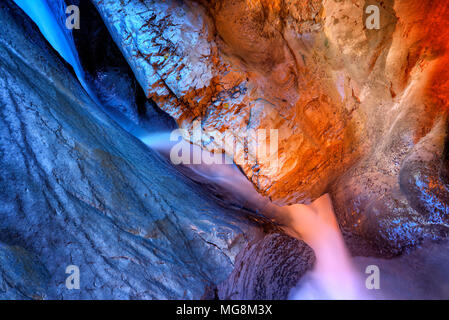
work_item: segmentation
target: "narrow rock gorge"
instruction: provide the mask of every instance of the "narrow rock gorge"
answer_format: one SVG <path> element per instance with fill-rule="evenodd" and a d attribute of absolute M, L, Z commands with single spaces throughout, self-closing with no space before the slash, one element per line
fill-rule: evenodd
<path fill-rule="evenodd" d="M 288 299 L 356 299 L 449 298 L 448 254 L 449 214 L 449 77 L 447 65 L 449 61 L 449 2 L 432 0 L 133 0 L 4 0 L 0 5 L 0 20 L 7 31 L 0 34 L 0 299 Z M 365 289 L 366 266 L 379 265 L 385 284 L 380 291 Z M 67 288 L 68 265 L 80 269 L 80 289 Z M 193 163 L 175 162 L 173 145 L 192 152 Z M 66 6 L 79 8 L 79 28 L 68 28 Z M 196 154 L 216 161 L 195 163 Z M 175 132 L 181 133 L 178 140 L 172 139 Z"/>

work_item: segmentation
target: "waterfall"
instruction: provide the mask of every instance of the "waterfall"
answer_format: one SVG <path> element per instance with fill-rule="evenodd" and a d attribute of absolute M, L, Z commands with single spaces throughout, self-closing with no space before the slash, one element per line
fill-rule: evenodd
<path fill-rule="evenodd" d="M 14 0 L 17 5 L 36 23 L 42 34 L 63 59 L 71 65 L 81 84 L 91 97 L 95 97 L 86 82 L 84 72 L 80 62 L 71 32 L 65 27 L 65 4 L 63 0 Z"/>
<path fill-rule="evenodd" d="M 290 213 L 291 220 L 290 225 L 300 236 L 314 250 L 316 257 L 316 263 L 313 270 L 303 277 L 297 287 L 292 289 L 290 293 L 290 299 L 337 299 L 341 300 L 354 299 L 367 299 L 365 288 L 363 288 L 364 282 L 357 273 L 352 263 L 351 258 L 345 244 L 334 213 L 331 201 L 330 196 L 326 194 L 316 200 L 309 206 L 301 205 L 294 205 L 283 208 Z"/>
<path fill-rule="evenodd" d="M 313 271 L 308 274 L 291 293 L 291 298 L 296 299 L 350 299 L 365 298 L 360 294 L 359 285 L 364 284 L 357 276 L 346 248 L 334 214 L 329 196 L 325 195 L 309 205 L 296 205 L 280 207 L 272 203 L 256 191 L 252 185 L 234 164 L 212 165 L 190 165 L 193 172 L 209 180 L 219 184 L 225 190 L 242 199 L 247 206 L 258 211 L 283 225 L 286 232 L 305 241 L 315 251 L 316 263 Z M 84 72 L 81 65 L 71 32 L 65 26 L 65 5 L 63 0 L 14 0 L 17 5 L 36 23 L 43 35 L 54 48 L 73 68 L 82 86 L 94 101 L 101 107 L 100 103 L 86 81 Z M 167 154 L 173 145 L 168 133 L 151 133 L 147 129 L 137 126 L 123 116 L 103 109 L 108 114 L 125 129 L 147 145 L 163 154 Z M 200 148 L 191 145 L 193 152 L 208 153 Z"/>

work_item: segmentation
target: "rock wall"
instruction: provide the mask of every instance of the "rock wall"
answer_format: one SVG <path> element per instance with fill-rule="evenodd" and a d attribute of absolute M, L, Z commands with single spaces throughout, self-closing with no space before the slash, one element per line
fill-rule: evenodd
<path fill-rule="evenodd" d="M 443 1 L 282 0 L 138 1 L 91 0 L 149 100 L 139 97 L 132 74 L 122 62 L 112 65 L 118 53 L 112 44 L 104 47 L 105 57 L 83 63 L 105 107 L 115 109 L 142 125 L 142 109 L 159 118 L 158 107 L 172 116 L 180 126 L 191 130 L 195 120 L 200 120 L 203 130 L 230 130 L 242 148 L 233 157 L 258 190 L 280 204 L 311 201 L 327 191 L 332 195 L 337 216 L 351 250 L 355 254 L 393 256 L 424 241 L 445 238 L 449 230 L 449 201 L 448 76 L 449 4 Z M 178 298 L 282 299 L 313 264 L 314 255 L 304 243 L 287 236 L 257 214 L 233 208 L 212 196 L 122 129 L 91 101 L 68 68 L 46 43 L 38 31 L 10 0 L 0 3 L 0 19 L 9 31 L 0 35 L 0 201 L 0 298 L 84 298 L 158 299 Z M 252 141 L 242 137 L 249 129 L 277 129 L 279 133 L 279 167 L 273 168 L 270 159 L 251 154 Z M 65 268 L 72 263 L 80 267 L 82 291 L 70 291 L 65 286 Z M 79 39 L 100 30 L 96 21 L 75 38 L 83 59 L 100 50 Z M 365 28 L 367 5 L 378 5 L 382 22 L 378 31 Z M 162 128 L 174 127 L 167 118 Z M 147 113 L 146 125 L 154 125 Z M 244 161 L 256 157 L 254 163 Z"/>
<path fill-rule="evenodd" d="M 179 173 L 168 163 L 116 124 L 89 98 L 67 66 L 46 42 L 32 23 L 11 1 L 7 0 L 0 3 L 0 20 L 8 31 L 0 34 L 0 203 L 0 299 L 189 299 L 202 297 L 207 287 L 224 281 L 233 269 L 236 255 L 250 242 L 264 236 L 264 226 L 271 226 L 265 220 L 246 211 L 230 208 L 212 198 L 202 189 Z M 74 264 L 80 268 L 80 290 L 69 290 L 66 286 L 66 267 Z"/>
<path fill-rule="evenodd" d="M 174 117 L 181 127 L 191 129 L 193 121 L 200 119 L 203 130 L 231 131 L 242 151 L 234 153 L 234 159 L 260 192 L 281 203 L 310 200 L 321 195 L 329 183 L 353 161 L 353 155 L 349 156 L 356 135 L 351 120 L 331 79 L 325 76 L 325 71 L 314 59 L 322 59 L 315 54 L 313 43 L 318 42 L 324 47 L 324 36 L 319 42 L 307 35 L 301 36 L 284 26 L 287 22 L 279 12 L 264 12 L 275 8 L 265 8 L 261 2 L 250 6 L 244 1 L 208 1 L 206 7 L 194 2 L 164 1 L 130 1 L 124 4 L 113 1 L 94 1 L 110 32 L 134 71 L 139 82 L 149 97 L 161 108 Z M 247 129 L 279 129 L 279 168 L 272 165 L 271 158 L 250 154 L 248 145 L 254 142 L 243 137 Z M 299 21 L 306 20 L 297 27 L 309 33 L 321 26 L 312 18 L 317 16 L 321 7 L 310 2 L 308 7 L 294 9 Z M 245 161 L 248 157 L 255 161 Z"/>
<path fill-rule="evenodd" d="M 360 100 L 360 113 L 364 113 L 366 133 L 364 140 L 368 145 L 364 157 L 332 186 L 333 199 L 343 227 L 353 233 L 363 237 L 374 243 L 382 254 L 397 253 L 426 239 L 437 239 L 446 236 L 448 231 L 447 216 L 448 182 L 446 173 L 447 161 L 447 150 L 444 146 L 447 140 L 448 80 L 445 64 L 448 58 L 447 43 L 449 32 L 446 16 L 449 11 L 449 5 L 441 2 L 427 1 L 416 3 L 405 1 L 395 1 L 388 10 L 394 9 L 396 24 L 387 38 L 388 46 L 380 50 L 376 62 L 364 74 L 356 70 L 349 74 L 361 84 L 362 90 L 357 95 Z M 351 53 L 350 47 L 342 41 L 341 52 L 350 52 L 346 57 L 347 63 L 358 65 L 365 55 L 358 57 Z M 361 52 L 372 40 L 368 37 Z"/>
<path fill-rule="evenodd" d="M 129 1 L 124 4 L 110 0 L 92 0 L 146 93 L 164 110 L 175 118 L 181 127 L 191 129 L 193 122 L 199 118 L 203 129 L 231 130 L 243 150 L 234 154 L 234 159 L 260 192 L 280 204 L 311 201 L 327 191 L 332 194 L 340 224 L 349 235 L 365 239 L 381 255 L 396 254 L 426 238 L 439 238 L 447 235 L 447 178 L 439 170 L 447 164 L 443 149 L 446 136 L 448 98 L 447 43 L 449 26 L 446 17 L 449 7 L 445 2 L 429 0 L 413 3 L 409 1 L 342 0 L 274 1 L 256 0 L 170 1 Z M 273 169 L 269 158 L 252 155 L 249 146 L 255 141 L 242 138 L 248 129 L 279 129 L 279 167 Z M 365 22 L 371 16 L 366 10 L 369 5 L 376 5 L 380 14 L 380 29 L 367 29 Z M 431 158 L 420 154 L 432 149 L 435 153 Z M 253 157 L 257 159 L 253 162 L 243 161 Z"/>

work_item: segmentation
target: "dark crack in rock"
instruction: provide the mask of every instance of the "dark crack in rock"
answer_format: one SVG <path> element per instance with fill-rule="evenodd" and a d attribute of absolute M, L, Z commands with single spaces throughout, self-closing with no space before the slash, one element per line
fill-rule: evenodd
<path fill-rule="evenodd" d="M 80 60 L 91 86 L 105 109 L 119 113 L 133 123 L 139 125 L 152 132 L 171 130 L 177 127 L 175 121 L 155 104 L 152 100 L 148 99 L 136 79 L 130 67 L 112 38 L 100 15 L 91 1 L 78 0 L 72 2 L 78 5 L 81 13 L 80 20 L 81 29 L 73 29 L 73 35 Z"/>

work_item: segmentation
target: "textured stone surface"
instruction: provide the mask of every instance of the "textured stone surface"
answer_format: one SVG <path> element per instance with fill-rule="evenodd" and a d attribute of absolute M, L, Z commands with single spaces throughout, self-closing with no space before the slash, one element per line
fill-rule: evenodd
<path fill-rule="evenodd" d="M 303 275 L 312 268 L 315 258 L 312 249 L 303 242 L 280 234 L 270 234 L 265 237 L 250 244 L 237 256 L 234 269 L 229 278 L 218 286 L 218 296 L 220 299 L 245 300 L 269 300 L 273 299 L 278 300 L 287 299 L 290 289 L 294 287 Z"/>
<path fill-rule="evenodd" d="M 0 243 L 0 299 L 42 299 L 46 296 L 50 275 L 38 258 L 20 246 L 10 246 Z"/>
<path fill-rule="evenodd" d="M 158 108 L 153 101 L 147 99 L 143 90 L 138 83 L 131 69 L 114 42 L 95 7 L 90 1 L 77 1 L 71 2 L 79 6 L 80 12 L 80 24 L 84 27 L 72 30 L 76 48 L 82 65 L 92 89 L 96 94 L 103 107 L 108 111 L 119 113 L 133 124 L 143 126 L 149 131 L 155 132 L 176 128 L 175 121 Z"/>
<path fill-rule="evenodd" d="M 246 1 L 204 1 L 205 7 L 190 1 L 143 1 L 134 0 L 124 3 L 113 1 L 94 1 L 113 37 L 131 66 L 139 82 L 146 92 L 160 107 L 174 117 L 180 126 L 190 129 L 194 120 L 200 119 L 204 130 L 231 130 L 239 146 L 251 145 L 255 142 L 242 136 L 248 129 L 279 129 L 279 169 L 273 165 L 272 158 L 252 154 L 250 147 L 234 154 L 234 159 L 261 193 L 268 195 L 280 203 L 312 200 L 321 195 L 329 183 L 353 161 L 353 143 L 357 138 L 349 113 L 343 105 L 333 77 L 326 74 L 326 67 L 323 57 L 317 54 L 318 49 L 326 50 L 324 35 L 310 34 L 321 26 L 316 20 L 322 5 L 311 0 L 303 4 L 290 2 L 282 9 L 267 2 L 254 1 L 251 5 Z M 244 162 L 247 157 L 255 161 Z M 213 143 L 204 147 L 214 148 Z"/>
<path fill-rule="evenodd" d="M 448 128 L 441 120 L 414 148 L 414 149 L 403 162 L 400 173 L 400 184 L 401 188 L 407 196 L 407 200 L 414 209 L 422 214 L 428 221 L 438 224 L 448 224 L 449 220 L 449 181 L 448 172 L 449 163 L 447 145 L 448 139 L 444 146 Z"/>
<path fill-rule="evenodd" d="M 363 26 L 359 23 L 345 24 L 333 42 L 343 54 L 344 69 L 361 90 L 352 89 L 360 101 L 359 112 L 364 118 L 364 131 L 365 155 L 359 162 L 334 183 L 331 190 L 339 221 L 346 230 L 373 243 L 380 254 L 395 254 L 428 238 L 434 239 L 446 236 L 448 232 L 447 216 L 448 184 L 446 171 L 447 163 L 447 151 L 444 147 L 447 136 L 447 89 L 448 81 L 446 63 L 449 56 L 447 52 L 448 22 L 445 17 L 449 11 L 449 5 L 443 2 L 427 1 L 416 3 L 405 1 L 394 1 L 394 7 L 392 2 L 384 2 L 386 12 L 395 11 L 390 20 L 383 18 L 384 27 L 378 31 L 363 32 Z M 379 51 L 370 67 L 357 69 L 351 67 L 362 63 L 374 44 Z M 332 11 L 333 19 L 339 19 L 354 10 L 348 3 L 345 9 Z M 365 34 L 364 42 L 356 43 L 352 34 Z M 329 34 L 334 34 L 335 25 L 329 24 Z M 376 41 L 383 32 L 385 38 L 376 45 Z M 345 36 L 350 31 L 351 37 Z M 381 17 L 389 17 L 386 13 Z"/>
<path fill-rule="evenodd" d="M 0 3 L 0 20 L 8 31 L 0 35 L 0 174 L 0 296 L 7 298 L 113 298 L 117 299 L 164 298 L 198 298 L 202 296 L 207 285 L 223 281 L 232 270 L 235 256 L 260 229 L 245 212 L 228 209 L 213 200 L 193 183 L 180 174 L 144 145 L 113 122 L 89 99 L 66 65 L 62 63 L 28 19 L 9 0 Z M 69 290 L 65 287 L 66 267 L 73 264 L 79 266 L 81 274 L 81 290 Z"/>
<path fill-rule="evenodd" d="M 339 220 L 349 239 L 366 239 L 367 250 L 386 255 L 396 254 L 426 238 L 439 238 L 447 235 L 447 175 L 441 174 L 444 160 L 443 147 L 446 136 L 448 98 L 447 49 L 449 25 L 446 18 L 449 8 L 447 3 L 428 0 L 415 3 L 403 0 L 378 2 L 370 0 L 276 1 L 252 0 L 216 1 L 130 1 L 123 3 L 95 0 L 95 4 L 147 95 L 177 120 L 179 125 L 189 128 L 193 120 L 201 118 L 203 129 L 231 129 L 238 138 L 241 130 L 257 128 L 279 128 L 279 171 L 271 170 L 267 159 L 257 159 L 257 165 L 243 164 L 242 169 L 259 191 L 279 203 L 307 202 L 327 191 L 332 194 Z M 367 30 L 365 7 L 375 4 L 380 10 L 380 29 Z M 248 149 L 235 155 L 234 160 L 238 163 L 252 151 Z M 417 159 L 432 149 L 433 159 Z M 357 252 L 357 241 L 350 246 Z"/>
<path fill-rule="evenodd" d="M 242 169 L 259 191 L 279 203 L 307 202 L 327 191 L 332 194 L 338 218 L 352 251 L 358 254 L 392 256 L 427 239 L 440 239 L 448 234 L 448 75 L 449 5 L 443 1 L 382 1 L 344 0 L 272 1 L 264 0 L 166 1 L 132 0 L 128 1 L 92 0 L 148 98 L 176 119 L 179 125 L 190 129 L 194 120 L 200 118 L 203 129 L 231 130 L 242 146 L 250 142 L 241 139 L 240 133 L 249 129 L 279 129 L 279 171 L 273 171 L 267 158 L 258 158 L 256 165 L 242 163 Z M 0 200 L 0 296 L 7 298 L 285 298 L 287 292 L 314 261 L 309 247 L 280 233 L 252 239 L 261 229 L 246 212 L 225 208 L 115 124 L 92 103 L 68 71 L 25 18 L 9 7 L 9 0 L 0 6 L 0 20 L 8 26 L 8 33 L 0 35 L 0 122 Z M 112 66 L 116 53 L 84 64 L 104 105 L 142 124 L 134 77 L 122 63 Z M 82 291 L 67 291 L 64 285 L 66 265 L 81 265 Z M 366 30 L 364 8 L 371 3 L 381 6 L 381 30 Z M 84 47 L 78 43 L 82 59 L 102 50 L 84 41 Z M 233 157 L 240 164 L 251 150 L 245 149 Z M 88 37 L 95 26 L 80 36 Z"/>

